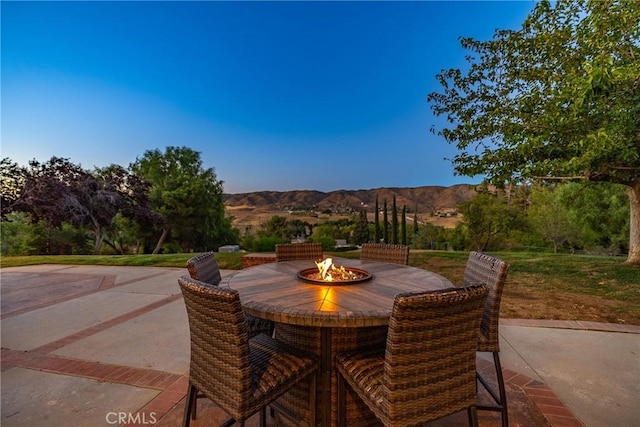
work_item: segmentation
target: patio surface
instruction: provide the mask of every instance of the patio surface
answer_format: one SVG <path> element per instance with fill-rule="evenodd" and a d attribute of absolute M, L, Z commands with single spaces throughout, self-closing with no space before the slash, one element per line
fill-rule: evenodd
<path fill-rule="evenodd" d="M 189 342 L 187 316 L 176 279 L 187 271 L 179 268 L 39 265 L 1 269 L 0 274 L 1 305 L 2 387 L 1 425 L 6 426 L 77 426 L 152 425 L 167 427 L 180 425 L 188 380 Z M 548 426 L 576 426 L 597 427 L 640 426 L 640 327 L 588 322 L 564 322 L 516 319 L 502 319 L 501 324 L 501 358 L 507 383 L 511 426 L 527 427 Z M 227 416 L 219 409 L 202 398 L 193 427 L 219 425 Z M 436 426 L 466 425 L 466 414 L 457 414 L 429 425 Z M 479 411 L 480 426 L 500 426 L 498 414 Z M 479 358 L 479 369 L 485 369 L 491 366 L 484 358 Z M 246 424 L 258 426 L 257 415 Z M 223 270 L 223 277 L 234 272 Z"/>

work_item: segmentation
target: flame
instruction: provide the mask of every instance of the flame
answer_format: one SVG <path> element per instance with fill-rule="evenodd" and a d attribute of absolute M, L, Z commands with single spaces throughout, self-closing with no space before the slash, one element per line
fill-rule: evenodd
<path fill-rule="evenodd" d="M 355 278 L 358 276 L 354 272 L 346 270 L 344 266 L 338 267 L 334 265 L 332 258 L 326 258 L 325 260 L 320 262 L 316 261 L 317 266 L 320 274 L 321 279 L 325 281 L 330 282 L 338 280 L 350 280 Z"/>
<path fill-rule="evenodd" d="M 332 258 L 326 258 L 325 260 L 320 262 L 316 261 L 316 264 L 320 273 L 322 280 L 329 281 L 333 281 L 333 278 L 330 272 L 333 268 L 334 267 Z"/>

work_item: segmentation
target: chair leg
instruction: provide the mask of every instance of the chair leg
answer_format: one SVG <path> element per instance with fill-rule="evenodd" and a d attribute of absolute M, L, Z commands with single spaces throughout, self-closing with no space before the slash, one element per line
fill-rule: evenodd
<path fill-rule="evenodd" d="M 220 426 L 223 427 L 230 427 L 236 424 L 236 420 L 233 418 L 229 418 Z M 244 422 L 242 422 L 238 424 L 241 426 L 245 425 L 244 424 Z"/>
<path fill-rule="evenodd" d="M 191 418 L 192 420 L 196 420 L 197 416 L 197 407 L 198 393 L 196 393 L 196 395 L 194 399 L 193 400 L 191 412 Z"/>
<path fill-rule="evenodd" d="M 478 427 L 478 424 L 477 409 L 475 405 L 471 405 L 473 406 L 468 407 L 468 413 L 469 425 L 472 427 Z"/>
<path fill-rule="evenodd" d="M 260 427 L 266 427 L 266 406 L 264 407 L 262 407 L 260 411 Z"/>
<path fill-rule="evenodd" d="M 477 379 L 479 380 L 498 406 L 487 406 L 479 405 L 477 408 L 481 410 L 488 410 L 501 412 L 502 423 L 502 427 L 508 427 L 508 409 L 505 385 L 499 356 L 499 352 L 492 352 L 496 374 L 496 379 L 498 387 L 498 395 L 489 385 L 481 375 L 477 371 Z"/>
<path fill-rule="evenodd" d="M 316 427 L 316 401 L 317 396 L 316 392 L 317 382 L 317 377 L 319 374 L 318 370 L 310 375 L 310 386 L 309 409 L 310 413 L 309 418 L 309 427 Z"/>
<path fill-rule="evenodd" d="M 337 377 L 337 427 L 346 427 L 346 392 L 347 394 L 346 385 L 346 381 L 340 372 L 338 372 Z"/>
<path fill-rule="evenodd" d="M 500 398 L 499 404 L 502 410 L 502 427 L 508 427 L 508 411 L 506 391 L 500 360 L 498 352 L 493 352 L 494 363 L 496 370 L 496 378 L 498 383 Z"/>
<path fill-rule="evenodd" d="M 185 403 L 185 410 L 183 420 L 183 427 L 189 427 L 190 423 L 191 416 L 191 412 L 193 409 L 196 400 L 197 390 L 195 386 L 189 383 L 189 386 Z"/>

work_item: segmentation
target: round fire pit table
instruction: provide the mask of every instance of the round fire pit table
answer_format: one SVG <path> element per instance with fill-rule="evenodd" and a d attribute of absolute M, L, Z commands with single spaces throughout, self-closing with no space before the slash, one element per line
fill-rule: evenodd
<path fill-rule="evenodd" d="M 241 302 L 247 314 L 276 322 L 276 338 L 295 346 L 316 354 L 320 358 L 321 366 L 320 379 L 317 383 L 317 418 L 320 426 L 336 426 L 336 374 L 334 368 L 335 355 L 340 352 L 384 347 L 386 341 L 387 323 L 391 313 L 395 295 L 399 293 L 444 289 L 452 286 L 451 282 L 438 274 L 423 269 L 397 264 L 336 258 L 333 262 L 338 266 L 352 267 L 370 273 L 368 280 L 346 286 L 327 283 L 309 283 L 298 276 L 300 272 L 316 267 L 313 260 L 279 262 L 255 266 L 241 270 L 226 281 L 227 285 L 239 291 Z M 304 390 L 295 390 L 280 397 L 274 405 L 303 416 L 308 409 Z M 359 424 L 369 419 L 372 415 L 355 397 L 347 396 L 347 424 Z"/>

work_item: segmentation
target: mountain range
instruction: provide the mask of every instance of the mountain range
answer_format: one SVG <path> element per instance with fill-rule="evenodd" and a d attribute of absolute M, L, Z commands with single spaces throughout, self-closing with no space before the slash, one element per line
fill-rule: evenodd
<path fill-rule="evenodd" d="M 291 210 L 313 208 L 323 210 L 360 209 L 364 207 L 374 208 L 377 196 L 380 209 L 386 201 L 390 208 L 395 195 L 398 210 L 405 206 L 408 210 L 423 213 L 434 213 L 438 211 L 452 211 L 461 202 L 469 200 L 476 194 L 476 185 L 460 184 L 446 187 L 442 186 L 426 186 L 411 188 L 381 188 L 365 190 L 341 190 L 326 192 L 307 190 L 285 191 L 264 191 L 236 194 L 224 194 L 225 205 L 230 208 L 271 208 L 279 210 Z"/>

